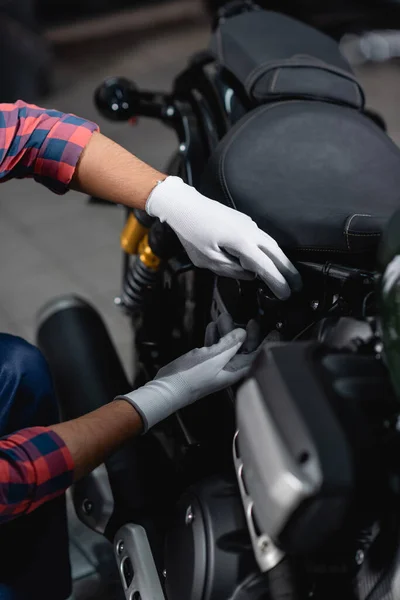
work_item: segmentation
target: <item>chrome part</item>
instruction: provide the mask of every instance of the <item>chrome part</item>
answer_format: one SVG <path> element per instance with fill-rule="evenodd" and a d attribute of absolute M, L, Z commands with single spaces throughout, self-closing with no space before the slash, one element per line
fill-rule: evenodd
<path fill-rule="evenodd" d="M 86 477 L 74 485 L 72 494 L 75 508 L 77 515 L 82 522 L 90 528 L 103 535 L 114 510 L 114 501 L 106 467 L 102 464 Z"/>
<path fill-rule="evenodd" d="M 83 511 L 86 515 L 90 515 L 93 510 L 93 504 L 89 499 L 85 499 L 82 504 L 82 507 Z"/>
<path fill-rule="evenodd" d="M 248 528 L 256 560 L 261 571 L 264 572 L 271 570 L 284 558 L 284 554 L 275 546 L 269 536 L 265 534 L 258 535 L 255 526 L 253 518 L 253 510 L 254 504 L 245 487 L 243 479 L 243 464 L 237 453 L 237 444 L 238 432 L 236 432 L 233 445 L 233 453 L 235 469 L 243 505 Z"/>
<path fill-rule="evenodd" d="M 155 564 L 147 537 L 145 529 L 139 525 L 131 524 L 127 524 L 120 529 L 116 534 L 114 546 L 116 559 L 124 590 L 126 600 L 130 600 L 133 598 L 140 598 L 143 600 L 165 600 Z"/>
<path fill-rule="evenodd" d="M 358 549 L 355 556 L 355 561 L 358 566 L 361 566 L 363 563 L 365 559 L 365 555 L 363 550 L 362 549 Z"/>
<path fill-rule="evenodd" d="M 286 439 L 281 433 L 269 411 L 267 403 L 254 379 L 249 379 L 238 389 L 236 407 L 236 422 L 240 432 L 235 441 L 235 452 L 236 470 L 249 521 L 253 509 L 257 520 L 258 528 L 267 536 L 266 541 L 270 542 L 269 538 L 277 540 L 292 516 L 303 502 L 316 495 L 322 484 L 322 476 L 318 455 L 301 419 L 293 415 L 293 427 L 306 445 L 303 453 L 296 457 L 288 446 Z M 264 540 L 257 539 L 258 560 L 261 560 L 259 544 Z"/>
<path fill-rule="evenodd" d="M 116 551 L 119 556 L 121 555 L 124 550 L 124 545 L 123 541 L 119 541 L 116 545 Z"/>
<path fill-rule="evenodd" d="M 191 505 L 187 509 L 185 517 L 185 523 L 187 526 L 192 524 L 194 520 L 195 516 Z"/>

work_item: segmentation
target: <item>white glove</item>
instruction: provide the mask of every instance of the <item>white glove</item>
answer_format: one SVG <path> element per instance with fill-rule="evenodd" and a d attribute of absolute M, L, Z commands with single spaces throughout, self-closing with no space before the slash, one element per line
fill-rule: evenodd
<path fill-rule="evenodd" d="M 196 189 L 184 183 L 180 178 L 171 176 L 155 187 L 147 201 L 146 210 L 148 214 L 165 222 L 176 232 L 189 257 L 195 266 L 208 269 L 219 275 L 241 279 L 252 279 L 256 274 L 264 281 L 278 298 L 283 300 L 289 297 L 292 289 L 296 290 L 301 288 L 300 275 L 279 247 L 275 240 L 259 229 L 255 222 L 248 216 L 201 195 Z"/>
<path fill-rule="evenodd" d="M 231 329 L 234 325 L 230 318 L 225 315 L 218 319 L 217 324 L 211 324 L 207 330 L 206 339 L 210 344 L 212 339 L 219 339 L 215 344 L 194 350 L 177 359 L 160 370 L 154 380 L 144 386 L 126 395 L 115 398 L 123 399 L 131 403 L 140 415 L 143 421 L 145 431 L 177 411 L 208 395 L 235 384 L 247 375 L 255 355 L 254 327 L 250 326 L 247 331 L 239 328 L 232 330 L 220 339 L 221 331 Z M 245 354 L 238 354 L 243 344 Z"/>

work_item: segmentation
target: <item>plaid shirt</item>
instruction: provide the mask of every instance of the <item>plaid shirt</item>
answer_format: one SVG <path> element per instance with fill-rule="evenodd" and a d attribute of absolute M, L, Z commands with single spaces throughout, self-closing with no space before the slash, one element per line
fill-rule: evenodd
<path fill-rule="evenodd" d="M 64 114 L 54 110 L 46 110 L 19 101 L 14 104 L 0 104 L 0 182 L 13 178 L 21 178 L 32 177 L 37 181 L 45 185 L 58 194 L 62 194 L 66 192 L 73 176 L 79 157 L 90 139 L 93 132 L 99 130 L 95 124 L 70 114 Z"/>
<path fill-rule="evenodd" d="M 32 177 L 60 195 L 67 191 L 80 156 L 90 139 L 93 132 L 98 130 L 96 125 L 72 115 L 44 109 L 19 101 L 14 104 L 0 104 L 0 182 L 15 178 Z M 32 428 L 22 430 L 11 435 L 0 439 L 0 524 L 23 514 L 29 513 L 45 502 L 61 494 L 71 485 L 73 478 L 73 460 L 64 443 L 55 432 L 48 428 Z"/>
<path fill-rule="evenodd" d="M 65 444 L 57 434 L 49 428 L 40 427 L 21 430 L 11 435 L 0 439 L 0 525 L 5 522 L 24 514 L 30 513 L 44 503 L 62 494 L 73 483 L 73 460 Z"/>

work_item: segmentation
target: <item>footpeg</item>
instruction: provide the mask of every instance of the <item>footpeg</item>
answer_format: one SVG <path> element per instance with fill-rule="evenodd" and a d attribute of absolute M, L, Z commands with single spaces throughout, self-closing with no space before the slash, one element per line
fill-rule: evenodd
<path fill-rule="evenodd" d="M 115 537 L 114 544 L 114 549 L 119 571 L 125 594 L 126 600 L 165 600 L 165 598 L 160 582 L 155 564 L 145 529 L 138 525 L 132 524 L 128 524 L 119 529 Z"/>

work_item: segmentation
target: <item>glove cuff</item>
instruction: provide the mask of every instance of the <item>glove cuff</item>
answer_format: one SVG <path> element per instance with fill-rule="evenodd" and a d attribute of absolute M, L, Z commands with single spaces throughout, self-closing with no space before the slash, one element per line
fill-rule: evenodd
<path fill-rule="evenodd" d="M 140 416 L 143 422 L 143 433 L 145 433 L 152 427 L 170 416 L 178 407 L 171 403 L 155 381 L 153 381 L 140 388 L 125 395 L 117 396 L 114 400 L 124 400 L 128 402 L 133 406 Z"/>
<path fill-rule="evenodd" d="M 163 222 L 167 220 L 166 214 L 168 210 L 169 206 L 173 205 L 180 196 L 182 191 L 182 187 L 186 185 L 181 178 L 174 176 L 168 176 L 165 180 L 159 181 L 148 197 L 145 207 L 147 214 L 152 217 L 159 217 Z"/>

